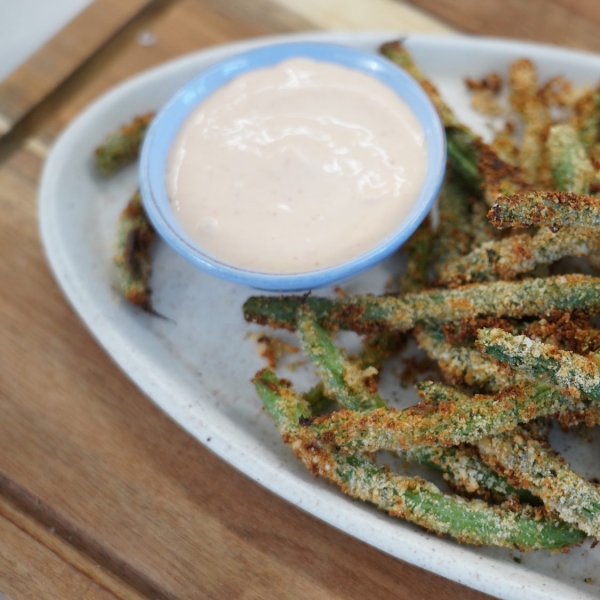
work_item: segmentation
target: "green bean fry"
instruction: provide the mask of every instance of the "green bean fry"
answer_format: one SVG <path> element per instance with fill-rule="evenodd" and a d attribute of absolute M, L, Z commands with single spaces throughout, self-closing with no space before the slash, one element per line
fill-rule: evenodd
<path fill-rule="evenodd" d="M 558 412 L 570 402 L 570 398 L 547 384 L 537 384 L 522 388 L 506 388 L 494 396 L 476 395 L 471 397 L 455 389 L 440 383 L 429 382 L 418 387 L 421 395 L 428 398 L 429 402 L 420 403 L 403 410 L 381 408 L 359 412 L 345 409 L 311 420 L 310 426 L 317 436 L 344 449 L 371 452 L 382 450 L 401 450 L 417 446 L 453 446 L 464 443 L 473 443 L 483 437 L 509 431 L 517 425 L 538 417 Z M 435 402 L 430 401 L 433 395 Z"/>
<path fill-rule="evenodd" d="M 139 190 L 133 196 L 120 216 L 118 229 L 116 249 L 114 260 L 117 269 L 119 288 L 126 300 L 148 312 L 154 313 L 151 300 L 151 290 L 149 284 L 151 273 L 151 252 L 156 237 L 155 232 L 144 211 Z"/>
<path fill-rule="evenodd" d="M 506 475 L 511 483 L 527 489 L 543 500 L 545 506 L 556 513 L 561 519 L 594 537 L 600 535 L 600 494 L 597 488 L 569 468 L 565 461 L 546 444 L 535 439 L 520 427 L 511 432 L 480 440 L 477 446 L 482 456 L 491 467 Z"/>
<path fill-rule="evenodd" d="M 569 311 L 574 310 L 594 311 L 600 309 L 600 278 L 576 274 L 511 282 L 502 281 L 480 284 L 473 284 L 446 290 L 432 290 L 398 297 L 361 295 L 333 299 L 326 297 L 311 296 L 251 297 L 245 302 L 243 309 L 246 320 L 264 325 L 292 330 L 296 328 L 297 312 L 300 305 L 306 303 L 326 330 L 346 329 L 364 333 L 369 333 L 387 328 L 394 331 L 406 331 L 421 323 L 444 323 L 475 315 L 492 315 L 518 317 L 543 314 L 553 310 Z"/>
<path fill-rule="evenodd" d="M 151 121 L 154 117 L 154 113 L 149 112 L 133 119 L 133 121 L 124 125 L 116 131 L 108 135 L 102 144 L 95 151 L 96 168 L 103 176 L 110 176 L 120 169 L 134 161 L 137 157 L 141 146 L 142 141 Z"/>
<path fill-rule="evenodd" d="M 485 242 L 467 255 L 447 263 L 440 274 L 439 282 L 449 287 L 478 282 L 515 279 L 518 275 L 526 273 L 541 265 L 549 265 L 565 257 L 584 257 L 595 251 L 600 250 L 600 233 L 588 227 L 575 226 L 553 231 L 545 228 L 534 235 L 526 233 L 514 235 L 501 240 Z"/>
<path fill-rule="evenodd" d="M 593 196 L 565 192 L 546 191 L 506 196 L 498 200 L 489 213 L 489 218 L 496 227 L 501 228 L 511 227 L 515 228 L 537 226 L 547 226 L 554 229 L 567 226 L 576 226 L 593 228 L 600 226 L 600 199 Z"/>

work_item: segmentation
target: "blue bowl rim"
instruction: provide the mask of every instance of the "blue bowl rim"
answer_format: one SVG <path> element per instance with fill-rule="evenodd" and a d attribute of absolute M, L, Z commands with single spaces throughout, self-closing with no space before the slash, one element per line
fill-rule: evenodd
<path fill-rule="evenodd" d="M 146 134 L 140 155 L 139 172 L 140 190 L 146 213 L 157 232 L 177 253 L 197 267 L 217 277 L 263 290 L 282 291 L 294 291 L 318 288 L 353 276 L 373 266 L 393 253 L 409 238 L 432 208 L 441 187 L 446 167 L 446 140 L 443 126 L 433 105 L 421 86 L 405 71 L 387 59 L 376 54 L 337 44 L 320 42 L 290 42 L 263 46 L 228 58 L 206 69 L 179 89 L 155 116 Z M 343 263 L 320 270 L 289 274 L 269 273 L 248 270 L 223 262 L 207 253 L 184 231 L 171 210 L 165 182 L 166 164 L 173 139 L 183 123 L 199 102 L 238 75 L 251 70 L 275 65 L 287 59 L 299 57 L 330 62 L 361 71 L 378 79 L 391 88 L 406 102 L 418 119 L 424 131 L 428 150 L 428 162 L 425 180 L 415 204 L 397 230 L 372 249 Z"/>

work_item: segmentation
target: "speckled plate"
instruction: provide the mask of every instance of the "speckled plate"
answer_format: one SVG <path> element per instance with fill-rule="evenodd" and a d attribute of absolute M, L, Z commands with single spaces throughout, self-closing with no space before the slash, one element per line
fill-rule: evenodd
<path fill-rule="evenodd" d="M 103 347 L 146 395 L 201 442 L 251 478 L 315 516 L 372 545 L 399 558 L 485 592 L 507 599 L 551 600 L 556 598 L 578 600 L 600 597 L 600 550 L 591 550 L 589 541 L 567 555 L 541 552 L 523 555 L 499 549 L 463 547 L 450 540 L 440 539 L 347 498 L 323 481 L 315 481 L 284 447 L 272 422 L 264 412 L 248 380 L 264 364 L 249 333 L 256 330 L 243 323 L 240 307 L 252 290 L 213 278 L 195 269 L 163 244 L 158 244 L 153 282 L 156 309 L 171 319 L 152 318 L 123 303 L 115 291 L 115 273 L 110 259 L 117 216 L 137 185 L 134 166 L 106 181 L 95 174 L 91 158 L 95 145 L 111 130 L 135 115 L 160 106 L 180 85 L 211 64 L 253 46 L 285 40 L 316 40 L 331 41 L 374 51 L 390 34 L 323 33 L 270 38 L 217 47 L 184 57 L 144 73 L 115 88 L 91 105 L 66 129 L 53 148 L 43 172 L 39 201 L 42 238 L 49 262 L 68 299 Z M 565 73 L 576 83 L 595 83 L 600 72 L 600 57 L 554 47 L 470 37 L 409 36 L 408 45 L 421 65 L 438 85 L 459 116 L 485 135 L 486 121 L 471 112 L 462 80 L 466 75 L 476 77 L 493 70 L 504 73 L 510 60 L 527 55 L 537 63 L 542 78 Z M 600 456 L 598 444 L 553 432 L 553 441 L 579 471 L 589 477 L 600 475 L 594 456 Z M 385 281 L 398 266 L 390 260 L 346 285 L 349 292 L 382 291 Z M 399 387 L 392 368 L 382 390 L 398 407 L 414 401 L 415 396 Z M 302 368 L 293 375 L 299 387 L 309 386 L 314 375 Z M 350 334 L 344 342 L 355 342 Z"/>

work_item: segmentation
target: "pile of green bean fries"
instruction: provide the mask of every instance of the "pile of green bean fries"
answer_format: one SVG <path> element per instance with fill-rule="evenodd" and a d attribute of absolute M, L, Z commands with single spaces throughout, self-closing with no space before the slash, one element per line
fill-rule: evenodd
<path fill-rule="evenodd" d="M 301 394 L 270 368 L 260 371 L 252 381 L 286 442 L 312 473 L 338 485 L 345 493 L 441 535 L 449 535 L 461 542 L 514 548 L 564 550 L 600 533 L 600 493 L 596 485 L 575 472 L 547 443 L 545 422 L 552 417 L 566 427 L 583 422 L 589 426 L 600 423 L 600 333 L 589 320 L 600 311 L 600 277 L 591 275 L 600 264 L 600 90 L 577 90 L 562 76 L 540 85 L 534 65 L 525 58 L 512 63 L 508 75 L 509 118 L 489 144 L 459 121 L 399 41 L 382 46 L 381 53 L 411 73 L 429 94 L 445 127 L 448 143 L 448 171 L 438 202 L 441 219 L 435 232 L 427 219 L 404 247 L 408 265 L 397 294 L 324 297 L 315 295 L 248 298 L 243 308 L 247 322 L 296 331 L 321 380 L 317 387 Z M 443 381 L 422 381 L 416 385 L 421 402 L 403 410 L 391 408 L 378 391 L 378 373 L 400 339 L 409 334 L 437 365 Z M 442 472 L 453 493 L 445 493 L 424 479 L 401 474 L 378 462 L 378 451 L 389 451 Z M 348 357 L 332 336 L 339 328 L 365 335 L 365 350 L 360 357 Z M 495 103 L 501 79 L 495 74 L 468 86 Z M 565 274 L 560 259 L 581 256 L 582 271 Z"/>
<path fill-rule="evenodd" d="M 451 536 L 461 542 L 503 546 L 523 550 L 544 549 L 563 551 L 600 532 L 600 493 L 595 485 L 573 471 L 547 442 L 545 424 L 551 416 L 566 428 L 582 422 L 590 426 L 600 423 L 600 333 L 589 321 L 600 309 L 600 277 L 555 269 L 565 257 L 582 257 L 592 274 L 600 269 L 600 89 L 577 90 L 562 76 L 540 85 L 534 65 L 527 58 L 514 61 L 508 72 L 510 115 L 489 144 L 460 122 L 399 41 L 382 45 L 381 53 L 408 71 L 426 90 L 440 115 L 448 141 L 448 170 L 438 201 L 440 217 L 437 231 L 427 218 L 403 248 L 408 262 L 396 295 L 252 297 L 243 306 L 246 321 L 297 331 L 305 353 L 313 362 L 322 382 L 302 394 L 268 368 L 255 375 L 254 386 L 285 440 L 313 474 L 329 479 L 346 493 L 436 533 Z M 155 236 L 136 191 L 119 219 L 114 259 L 121 291 L 126 300 L 151 313 L 151 251 Z M 378 375 L 384 363 L 409 333 L 438 366 L 443 382 L 423 381 L 416 386 L 422 401 L 404 410 L 392 409 L 378 391 Z M 147 113 L 110 135 L 94 154 L 100 175 L 109 176 L 136 159 L 152 114 Z M 445 493 L 423 478 L 402 475 L 376 460 L 378 450 L 398 452 L 404 459 L 440 471 L 454 493 Z M 467 81 L 476 106 L 494 109 L 502 78 L 493 73 L 480 81 Z M 362 355 L 350 358 L 331 335 L 341 328 L 365 335 Z"/>

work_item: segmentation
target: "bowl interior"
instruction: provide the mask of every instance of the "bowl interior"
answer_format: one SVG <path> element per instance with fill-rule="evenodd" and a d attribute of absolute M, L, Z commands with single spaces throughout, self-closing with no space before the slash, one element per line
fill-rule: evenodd
<path fill-rule="evenodd" d="M 445 170 L 446 148 L 444 131 L 436 111 L 423 90 L 410 76 L 385 58 L 340 45 L 320 43 L 290 43 L 262 47 L 231 58 L 209 68 L 181 88 L 161 110 L 154 119 L 144 141 L 140 159 L 140 189 L 147 214 L 159 234 L 182 256 L 198 267 L 218 277 L 266 290 L 287 291 L 309 289 L 323 286 L 359 273 L 390 255 L 411 235 L 430 210 L 439 191 Z M 223 262 L 207 253 L 183 230 L 171 208 L 166 188 L 166 167 L 171 146 L 178 131 L 188 116 L 202 100 L 220 87 L 246 71 L 275 65 L 287 59 L 300 57 L 329 62 L 364 72 L 378 79 L 396 92 L 412 110 L 423 128 L 428 150 L 428 162 L 424 184 L 414 206 L 396 232 L 384 240 L 375 248 L 342 264 L 317 271 L 291 274 L 278 274 L 249 271 Z"/>

